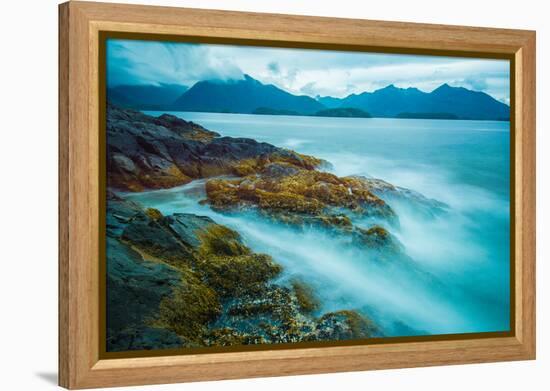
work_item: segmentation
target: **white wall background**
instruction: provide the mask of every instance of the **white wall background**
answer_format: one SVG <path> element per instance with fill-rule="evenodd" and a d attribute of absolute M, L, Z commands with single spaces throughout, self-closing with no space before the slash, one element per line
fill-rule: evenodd
<path fill-rule="evenodd" d="M 39 390 L 55 388 L 57 363 L 57 0 L 2 1 L 1 23 L 0 95 L 2 99 L 0 129 L 0 166 L 2 187 L 0 193 L 0 273 L 1 305 L 0 359 L 1 365 L 0 390 Z M 549 24 L 544 1 L 463 0 L 451 2 L 432 0 L 400 1 L 318 0 L 144 0 L 133 3 L 327 16 L 528 29 L 537 30 L 538 72 L 537 96 L 538 104 L 537 128 L 538 268 L 538 359 L 534 362 L 519 362 L 307 376 L 202 383 L 136 388 L 135 389 L 204 391 L 222 388 L 229 391 L 298 389 L 393 390 L 547 390 L 550 383 L 550 350 L 549 335 L 550 307 L 547 300 L 549 295 L 549 213 L 550 181 L 546 169 L 550 168 L 550 143 L 548 114 Z"/>

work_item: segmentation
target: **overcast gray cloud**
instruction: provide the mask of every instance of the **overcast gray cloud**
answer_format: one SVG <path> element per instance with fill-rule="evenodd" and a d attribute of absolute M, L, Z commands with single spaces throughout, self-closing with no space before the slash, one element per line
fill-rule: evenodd
<path fill-rule="evenodd" d="M 107 46 L 107 73 L 109 85 L 176 83 L 190 86 L 198 81 L 208 79 L 239 79 L 246 73 L 263 82 L 273 84 L 290 92 L 300 94 L 342 97 L 350 94 L 371 91 L 393 84 L 399 87 L 415 87 L 428 92 L 445 83 L 485 92 L 504 102 L 509 103 L 509 62 L 504 60 L 494 60 L 448 57 L 405 55 L 301 49 L 271 48 L 224 45 L 170 43 L 124 40 L 109 40 Z"/>
<path fill-rule="evenodd" d="M 109 40 L 107 47 L 107 79 L 109 85 L 130 84 L 150 84 L 169 83 L 191 85 L 200 80 L 209 79 L 235 79 L 242 78 L 243 74 L 239 67 L 230 57 L 217 55 L 216 50 L 208 45 L 168 43 L 122 40 Z"/>

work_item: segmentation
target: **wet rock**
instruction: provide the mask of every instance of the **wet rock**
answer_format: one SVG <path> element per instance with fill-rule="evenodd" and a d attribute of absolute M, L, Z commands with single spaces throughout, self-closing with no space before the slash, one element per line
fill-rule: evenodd
<path fill-rule="evenodd" d="M 287 163 L 269 163 L 263 167 L 261 174 L 272 178 L 278 178 L 290 176 L 298 174 L 300 170 L 295 166 L 291 164 Z"/>
<path fill-rule="evenodd" d="M 383 218 L 392 221 L 398 219 L 392 209 L 381 199 L 372 193 L 364 182 L 358 179 L 341 178 L 329 173 L 299 168 L 288 164 L 271 163 L 255 174 L 241 178 L 229 179 L 216 178 L 206 182 L 206 194 L 212 207 L 224 211 L 255 209 L 279 219 L 286 223 L 320 224 L 325 225 L 346 227 L 351 225 L 350 219 L 342 211 L 358 216 Z"/>
<path fill-rule="evenodd" d="M 388 204 L 375 194 L 381 187 L 357 177 L 341 178 L 318 169 L 329 164 L 320 159 L 245 138 L 222 137 L 193 123 L 168 115 L 155 118 L 136 112 L 108 106 L 107 143 L 108 181 L 107 207 L 108 350 L 154 349 L 190 346 L 225 346 L 237 344 L 276 343 L 364 338 L 376 335 L 377 329 L 371 321 L 355 311 L 339 311 L 317 317 L 321 311 L 321 304 L 310 287 L 302 280 L 276 282 L 283 269 L 270 256 L 252 252 L 236 231 L 215 223 L 211 218 L 179 212 L 166 217 L 157 209 L 146 209 L 117 195 L 113 189 L 136 191 L 152 188 L 168 188 L 199 178 L 213 178 L 205 182 L 207 201 L 214 208 L 224 211 L 254 210 L 271 219 L 298 227 L 324 227 L 350 236 L 353 242 L 372 248 L 388 248 L 396 243 L 383 227 L 358 228 L 352 222 L 352 217 L 384 219 L 390 222 L 397 218 Z"/>
<path fill-rule="evenodd" d="M 280 211 L 276 213 L 264 211 L 260 211 L 263 216 L 275 222 L 280 223 L 293 228 L 326 228 L 333 231 L 333 233 L 347 233 L 352 232 L 353 226 L 351 219 L 346 214 L 335 214 L 328 212 L 317 215 L 300 214 L 290 212 Z"/>
<path fill-rule="evenodd" d="M 379 336 L 380 332 L 374 323 L 357 312 L 349 310 L 328 313 L 322 316 L 317 323 L 316 327 L 317 337 L 321 340 L 342 340 L 361 339 Z"/>
<path fill-rule="evenodd" d="M 154 208 L 148 208 L 145 210 L 145 214 L 150 218 L 153 220 L 157 221 L 161 219 L 163 216 L 159 210 Z"/>
<path fill-rule="evenodd" d="M 126 201 L 111 191 L 108 202 L 109 219 L 120 220 L 107 241 L 108 271 L 108 350 L 113 351 L 168 348 L 188 346 L 225 346 L 233 344 L 280 343 L 316 340 L 316 320 L 313 314 L 320 308 L 312 291 L 303 281 L 293 281 L 288 287 L 273 283 L 283 269 L 268 255 L 254 253 L 245 245 L 238 233 L 205 217 L 181 213 L 165 216 L 156 209 L 144 209 L 134 203 Z"/>
<path fill-rule="evenodd" d="M 118 153 L 114 153 L 112 156 L 113 164 L 121 170 L 131 174 L 135 174 L 137 170 L 136 166 L 132 160 L 122 154 Z"/>
<path fill-rule="evenodd" d="M 211 227 L 215 225 L 215 222 L 210 218 L 206 216 L 198 216 L 194 214 L 184 213 L 176 213 L 165 217 L 162 221 L 163 224 L 170 229 L 171 233 L 176 235 L 178 239 L 195 249 L 198 249 L 202 242 L 199 237 L 198 234 L 202 232 L 206 232 Z"/>
<path fill-rule="evenodd" d="M 107 343 L 107 351 L 115 352 L 118 351 L 145 350 L 168 349 L 174 349 L 182 347 L 184 343 L 178 335 L 171 331 L 166 329 L 149 327 L 141 325 L 136 325 L 132 327 L 127 327 L 115 333 L 108 334 Z"/>
<path fill-rule="evenodd" d="M 272 284 L 266 286 L 260 291 L 239 296 L 228 302 L 223 313 L 213 327 L 222 326 L 238 330 L 247 335 L 260 336 L 265 343 L 285 343 L 315 340 L 314 330 L 315 326 L 315 319 L 301 311 L 295 292 L 292 288 Z"/>
<path fill-rule="evenodd" d="M 153 119 L 152 122 L 163 127 L 167 128 L 183 137 L 188 139 L 206 142 L 211 141 L 215 137 L 221 136 L 215 132 L 207 130 L 201 126 L 190 121 L 186 121 L 178 117 L 167 114 L 162 115 Z"/>
<path fill-rule="evenodd" d="M 106 232 L 108 236 L 119 238 L 124 229 L 133 217 L 142 210 L 140 206 L 132 202 L 125 201 L 120 198 L 113 192 L 109 192 L 107 196 L 106 217 Z"/>
<path fill-rule="evenodd" d="M 312 169 L 322 164 L 322 160 L 245 138 L 220 137 L 218 133 L 208 130 L 197 124 L 166 114 L 156 118 L 135 111 L 123 109 L 109 104 L 107 111 L 107 155 L 108 183 L 109 187 L 127 191 L 141 191 L 147 189 L 169 188 L 187 183 L 194 179 L 205 178 L 223 175 L 246 175 L 271 162 L 285 162 L 306 169 Z"/>
<path fill-rule="evenodd" d="M 268 342 L 260 335 L 251 334 L 227 327 L 215 329 L 205 333 L 203 340 L 204 346 L 222 346 L 245 345 L 263 344 Z"/>
<path fill-rule="evenodd" d="M 174 264 L 181 263 L 191 264 L 195 259 L 192 247 L 187 243 L 181 240 L 181 237 L 174 235 L 172 231 L 167 228 L 162 219 L 158 221 L 149 217 L 146 213 L 140 212 L 134 216 L 122 233 L 121 239 L 138 249 L 154 257 L 163 259 Z"/>
<path fill-rule="evenodd" d="M 249 293 L 254 293 L 262 290 L 268 281 L 276 276 L 281 272 L 282 268 L 278 265 L 274 263 L 270 256 L 263 254 L 248 254 L 250 255 L 228 256 L 210 256 L 204 259 L 198 266 L 204 282 L 211 287 L 222 297 L 237 296 Z"/>
<path fill-rule="evenodd" d="M 387 203 L 391 204 L 396 201 L 403 202 L 414 210 L 428 217 L 435 217 L 443 214 L 448 211 L 449 207 L 448 205 L 440 201 L 426 197 L 420 193 L 409 189 L 393 185 L 381 179 L 369 178 L 358 176 L 352 176 L 347 178 L 354 181 L 359 181 L 356 183 L 362 183 L 362 186 L 386 201 Z"/>
<path fill-rule="evenodd" d="M 107 241 L 107 339 L 108 349 L 112 351 L 138 349 L 157 349 L 182 345 L 179 337 L 174 333 L 167 330 L 160 332 L 151 329 L 146 326 L 147 319 L 155 314 L 163 298 L 170 295 L 173 288 L 179 284 L 180 274 L 177 270 L 166 265 L 146 261 L 136 252 L 126 245 L 108 236 Z"/>
<path fill-rule="evenodd" d="M 200 242 L 199 251 L 203 257 L 215 256 L 228 257 L 250 255 L 251 253 L 250 249 L 244 245 L 240 236 L 236 231 L 224 226 L 216 224 L 212 224 L 196 233 Z"/>
<path fill-rule="evenodd" d="M 174 332 L 185 340 L 199 345 L 203 335 L 207 330 L 207 325 L 219 315 L 221 309 L 218 297 L 214 290 L 202 282 L 189 270 L 184 275 L 179 285 L 175 287 L 171 295 L 164 298 L 160 304 L 158 314 L 152 323 L 155 327 L 167 329 Z"/>
<path fill-rule="evenodd" d="M 367 229 L 359 227 L 354 228 L 352 237 L 355 244 L 361 246 L 365 246 L 371 249 L 389 251 L 397 253 L 402 251 L 402 246 L 394 236 L 382 226 L 375 225 Z"/>
<path fill-rule="evenodd" d="M 320 301 L 316 296 L 312 288 L 303 281 L 298 279 L 291 280 L 291 285 L 294 291 L 300 309 L 305 313 L 312 313 L 320 309 L 321 305 Z"/>

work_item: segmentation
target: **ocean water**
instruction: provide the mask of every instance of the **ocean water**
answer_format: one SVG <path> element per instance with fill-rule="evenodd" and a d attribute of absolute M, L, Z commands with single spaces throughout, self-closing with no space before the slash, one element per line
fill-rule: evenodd
<path fill-rule="evenodd" d="M 510 134 L 508 122 L 406 119 L 362 119 L 172 112 L 176 116 L 198 123 L 225 136 L 248 137 L 325 159 L 332 164 L 331 171 L 340 176 L 361 175 L 382 179 L 395 185 L 410 189 L 449 205 L 446 213 L 434 216 L 420 213 L 406 200 L 387 200 L 398 214 L 400 224 L 389 229 L 403 245 L 408 262 L 386 265 L 375 261 L 373 255 L 363 249 L 353 248 L 325 232 L 312 230 L 297 235 L 295 231 L 269 222 L 250 214 L 234 215 L 219 214 L 198 203 L 201 198 L 204 181 L 196 181 L 178 188 L 132 194 L 127 197 L 165 213 L 188 212 L 205 215 L 240 232 L 247 244 L 256 251 L 270 254 L 285 268 L 281 280 L 298 277 L 311 284 L 323 303 L 319 313 L 342 309 L 355 309 L 363 312 L 381 326 L 384 335 L 391 336 L 506 331 L 510 328 Z M 161 112 L 145 112 L 160 116 Z"/>

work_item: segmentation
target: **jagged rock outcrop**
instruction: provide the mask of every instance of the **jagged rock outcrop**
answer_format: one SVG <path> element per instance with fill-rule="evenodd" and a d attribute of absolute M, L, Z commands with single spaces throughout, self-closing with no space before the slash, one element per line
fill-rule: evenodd
<path fill-rule="evenodd" d="M 118 190 L 134 192 L 150 189 L 169 188 L 195 181 L 185 189 L 214 210 L 225 213 L 251 212 L 297 230 L 322 229 L 362 255 L 370 262 L 379 262 L 397 270 L 405 265 L 420 278 L 432 278 L 418 271 L 395 236 L 388 231 L 399 226 L 397 214 L 391 206 L 394 201 L 405 201 L 420 212 L 435 216 L 445 211 L 447 205 L 381 180 L 355 176 L 339 177 L 325 170 L 330 164 L 317 158 L 246 138 L 223 137 L 194 123 L 166 114 L 157 118 L 109 105 L 107 112 L 107 211 L 106 222 L 107 242 L 107 347 L 109 351 L 216 346 L 247 344 L 356 339 L 383 335 L 382 331 L 363 313 L 347 308 L 324 314 L 322 304 L 306 281 L 282 278 L 283 269 L 270 255 L 252 252 L 237 232 L 207 217 L 189 213 L 176 213 L 166 216 L 156 209 L 145 208 L 116 194 Z"/>
<path fill-rule="evenodd" d="M 244 175 L 244 170 L 266 161 L 275 161 L 288 162 L 298 167 L 310 169 L 322 164 L 321 160 L 246 138 L 221 137 L 218 133 L 208 130 L 197 124 L 166 114 L 159 117 L 152 117 L 139 112 L 120 108 L 109 104 L 107 111 L 107 169 L 109 173 L 107 181 L 110 188 L 129 191 L 140 191 L 148 189 L 169 188 L 187 183 L 194 179 L 212 177 L 222 175 Z"/>
<path fill-rule="evenodd" d="M 332 174 L 311 169 L 302 169 L 289 163 L 268 163 L 261 167 L 257 167 L 256 173 L 235 179 L 211 179 L 206 184 L 206 191 L 210 205 L 219 209 L 231 209 L 256 208 L 269 214 L 290 214 L 312 216 L 319 216 L 330 214 L 331 210 L 343 209 L 360 216 L 377 216 L 391 218 L 396 217 L 389 206 L 381 199 L 375 195 L 359 180 L 355 178 L 340 178 Z"/>
<path fill-rule="evenodd" d="M 448 205 L 440 201 L 427 197 L 420 193 L 412 190 L 391 184 L 381 179 L 362 177 L 364 176 L 350 176 L 345 179 L 352 180 L 365 189 L 371 192 L 390 204 L 394 201 L 404 201 L 412 207 L 418 212 L 428 217 L 433 217 L 444 214 L 449 209 Z"/>
<path fill-rule="evenodd" d="M 111 191 L 108 195 L 107 222 L 107 320 L 108 351 L 120 351 L 138 349 L 159 349 L 179 347 L 223 346 L 237 344 L 277 343 L 355 338 L 368 338 L 381 333 L 364 315 L 352 310 L 345 310 L 346 316 L 339 316 L 328 322 L 326 317 L 318 313 L 320 306 L 312 290 L 305 282 L 294 280 L 288 284 L 274 283 L 283 269 L 269 255 L 255 253 L 246 246 L 237 232 L 216 223 L 210 218 L 187 213 L 177 213 L 166 217 L 156 209 L 144 209 L 135 203 L 124 200 Z M 372 324 L 370 328 L 357 325 Z"/>

